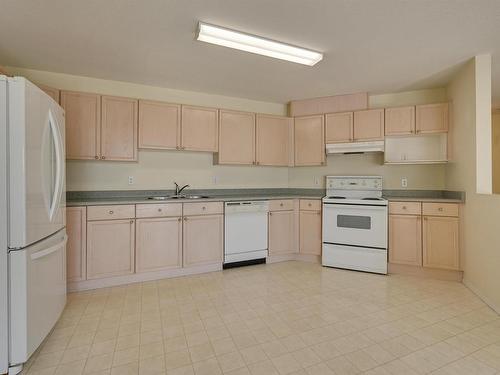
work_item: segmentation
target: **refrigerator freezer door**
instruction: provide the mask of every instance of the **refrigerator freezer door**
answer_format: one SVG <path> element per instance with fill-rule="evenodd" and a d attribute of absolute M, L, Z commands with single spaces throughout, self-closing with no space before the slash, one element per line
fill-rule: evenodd
<path fill-rule="evenodd" d="M 61 107 L 39 88 L 23 78 L 15 77 L 8 80 L 9 174 L 9 229 L 10 235 L 9 248 L 22 248 L 34 243 L 51 235 L 64 227 L 65 186 L 64 113 Z"/>
<path fill-rule="evenodd" d="M 64 229 L 52 236 L 27 248 L 10 252 L 9 255 L 10 317 L 9 357 L 11 366 L 26 362 L 31 355 L 38 347 L 54 326 L 63 311 L 66 301 L 66 245 L 67 237 Z"/>

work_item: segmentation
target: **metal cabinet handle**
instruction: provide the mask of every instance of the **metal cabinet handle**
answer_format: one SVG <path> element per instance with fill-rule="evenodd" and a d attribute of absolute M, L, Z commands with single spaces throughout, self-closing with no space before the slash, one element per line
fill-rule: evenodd
<path fill-rule="evenodd" d="M 134 222 L 134 220 L 130 220 L 130 224 L 133 224 Z"/>
<path fill-rule="evenodd" d="M 158 208 L 158 212 L 162 212 L 162 209 L 160 208 Z"/>
<path fill-rule="evenodd" d="M 273 215 L 272 214 L 272 212 L 269 212 L 269 216 Z"/>
<path fill-rule="evenodd" d="M 310 203 L 308 203 L 308 206 L 311 207 L 313 205 Z"/>
<path fill-rule="evenodd" d="M 284 204 L 282 203 L 280 203 L 280 207 L 283 207 Z"/>
<path fill-rule="evenodd" d="M 438 211 L 442 212 L 443 211 L 443 207 L 439 207 L 438 210 Z"/>
<path fill-rule="evenodd" d="M 202 210 L 206 210 L 206 207 L 204 206 L 203 205 Z"/>
<path fill-rule="evenodd" d="M 96 155 L 95 158 L 97 161 L 99 158 L 99 156 Z"/>
<path fill-rule="evenodd" d="M 101 156 L 102 161 L 103 160 L 107 158 L 105 156 Z"/>
<path fill-rule="evenodd" d="M 406 206 L 402 206 L 402 209 L 405 210 L 408 208 Z"/>
<path fill-rule="evenodd" d="M 184 221 L 187 221 L 189 219 L 186 217 L 184 217 Z"/>
<path fill-rule="evenodd" d="M 179 216 L 178 221 L 178 222 L 182 222 L 180 221 L 182 220 Z"/>
<path fill-rule="evenodd" d="M 114 214 L 114 211 L 113 210 L 109 210 L 109 214 Z"/>

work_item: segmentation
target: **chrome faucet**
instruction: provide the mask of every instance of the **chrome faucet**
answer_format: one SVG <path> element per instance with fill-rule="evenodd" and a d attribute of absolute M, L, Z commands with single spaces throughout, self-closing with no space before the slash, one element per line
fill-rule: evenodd
<path fill-rule="evenodd" d="M 179 187 L 179 185 L 175 182 L 174 181 L 175 187 L 175 196 L 179 196 L 184 189 L 188 187 L 190 186 L 187 184 L 181 187 Z"/>

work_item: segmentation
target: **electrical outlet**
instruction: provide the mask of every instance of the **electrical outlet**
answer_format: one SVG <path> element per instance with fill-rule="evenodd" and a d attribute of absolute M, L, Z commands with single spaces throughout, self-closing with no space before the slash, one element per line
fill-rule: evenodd
<path fill-rule="evenodd" d="M 315 186 L 319 186 L 320 184 L 320 180 L 317 176 L 316 178 L 315 176 L 314 181 Z"/>
<path fill-rule="evenodd" d="M 401 187 L 406 188 L 408 187 L 408 181 L 406 177 L 402 177 L 401 180 Z"/>
<path fill-rule="evenodd" d="M 134 177 L 132 176 L 128 176 L 128 183 L 129 185 L 133 185 L 134 183 Z"/>
<path fill-rule="evenodd" d="M 218 176 L 213 176 L 212 179 L 212 183 L 215 185 L 217 185 L 218 180 Z"/>

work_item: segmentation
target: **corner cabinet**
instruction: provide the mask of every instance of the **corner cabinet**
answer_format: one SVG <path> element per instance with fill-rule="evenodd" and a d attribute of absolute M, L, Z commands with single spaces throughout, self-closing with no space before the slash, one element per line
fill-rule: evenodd
<path fill-rule="evenodd" d="M 324 115 L 313 115 L 315 116 L 296 117 L 294 121 L 295 159 L 295 166 L 304 166 L 325 165 L 325 147 L 324 124 Z"/>
<path fill-rule="evenodd" d="M 460 270 L 459 253 L 459 219 L 456 217 L 430 216 L 424 216 L 423 221 L 423 265 L 427 267 L 455 270 Z"/>

